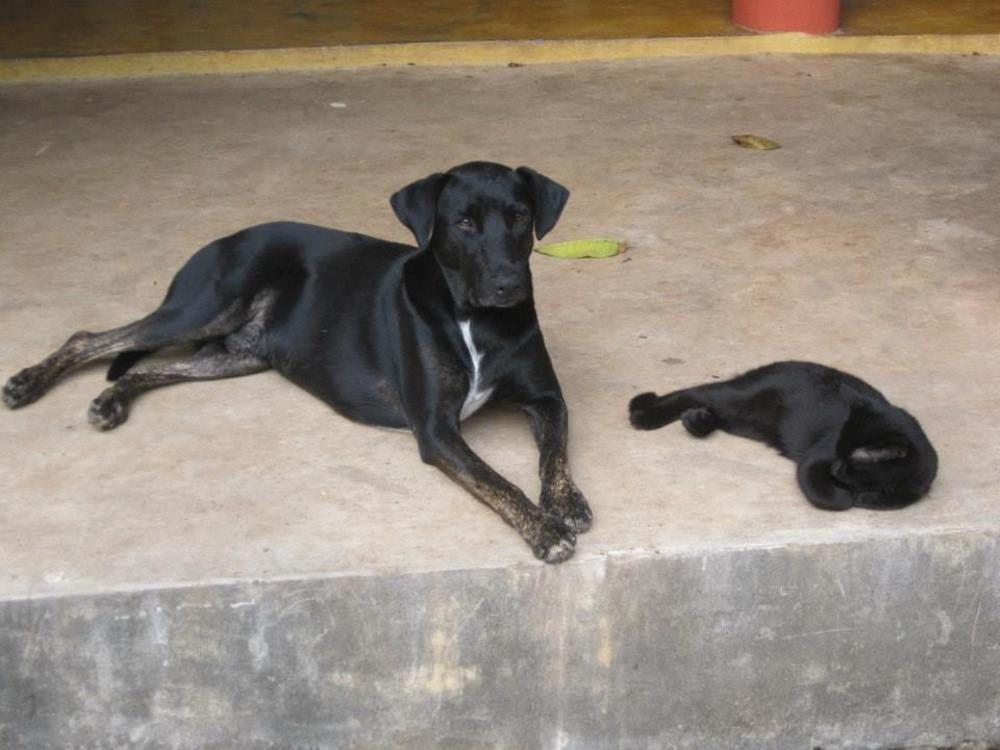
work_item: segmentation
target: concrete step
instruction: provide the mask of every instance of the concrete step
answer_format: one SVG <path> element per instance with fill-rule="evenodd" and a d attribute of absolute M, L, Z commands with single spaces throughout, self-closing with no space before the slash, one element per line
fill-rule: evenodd
<path fill-rule="evenodd" d="M 1000 671 L 1000 573 L 995 536 L 978 533 L 889 536 L 829 543 L 730 548 L 721 545 L 682 554 L 624 554 L 592 556 L 557 567 L 529 564 L 473 569 L 238 582 L 4 602 L 0 607 L 0 739 L 4 748 L 117 747 L 168 748 L 644 748 L 879 748 L 1000 737 L 1000 712 L 996 676 Z"/>

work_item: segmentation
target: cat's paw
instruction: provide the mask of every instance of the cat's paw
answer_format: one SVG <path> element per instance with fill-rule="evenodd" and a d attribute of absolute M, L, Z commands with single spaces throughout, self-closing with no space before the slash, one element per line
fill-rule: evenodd
<path fill-rule="evenodd" d="M 689 434 L 698 438 L 702 438 L 712 433 L 718 426 L 718 420 L 715 414 L 708 407 L 696 407 L 685 411 L 682 415 L 681 420 L 683 425 Z"/>
<path fill-rule="evenodd" d="M 660 426 L 660 422 L 655 413 L 655 408 L 658 397 L 656 393 L 652 392 L 646 392 L 638 395 L 631 399 L 629 403 L 629 417 L 631 425 L 636 429 L 647 430 L 653 429 Z"/>

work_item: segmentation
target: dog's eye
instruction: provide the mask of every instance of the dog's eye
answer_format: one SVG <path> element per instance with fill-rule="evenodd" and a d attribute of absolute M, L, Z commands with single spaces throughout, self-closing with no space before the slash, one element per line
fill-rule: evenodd
<path fill-rule="evenodd" d="M 458 227 L 464 230 L 469 231 L 475 230 L 477 226 L 475 220 L 470 217 L 464 217 L 459 219 L 457 223 Z"/>
<path fill-rule="evenodd" d="M 517 223 L 524 223 L 529 219 L 529 215 L 528 211 L 524 210 L 518 210 L 514 215 L 514 221 Z"/>

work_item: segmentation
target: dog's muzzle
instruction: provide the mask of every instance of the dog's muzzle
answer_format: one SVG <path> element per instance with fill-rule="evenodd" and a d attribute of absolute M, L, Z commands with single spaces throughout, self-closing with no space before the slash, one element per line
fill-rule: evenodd
<path fill-rule="evenodd" d="M 513 306 L 525 301 L 529 297 L 531 288 L 530 279 L 526 279 L 519 275 L 512 274 L 494 277 L 489 283 L 481 285 L 478 302 L 480 306 L 505 308 Z"/>

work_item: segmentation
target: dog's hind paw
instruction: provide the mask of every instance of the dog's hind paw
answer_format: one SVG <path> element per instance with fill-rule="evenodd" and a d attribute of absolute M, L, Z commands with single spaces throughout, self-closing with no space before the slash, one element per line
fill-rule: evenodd
<path fill-rule="evenodd" d="M 2 396 L 5 405 L 12 409 L 16 409 L 32 403 L 44 394 L 46 386 L 45 370 L 37 365 L 22 370 L 10 378 L 3 387 Z"/>
<path fill-rule="evenodd" d="M 102 394 L 91 403 L 87 417 L 90 424 L 96 428 L 103 431 L 111 430 L 124 422 L 128 417 L 128 406 L 126 402 L 114 396 L 107 396 Z"/>
<path fill-rule="evenodd" d="M 576 537 L 572 530 L 558 518 L 544 514 L 531 538 L 530 542 L 536 557 L 548 563 L 558 563 L 569 559 L 574 553 L 575 549 Z"/>

